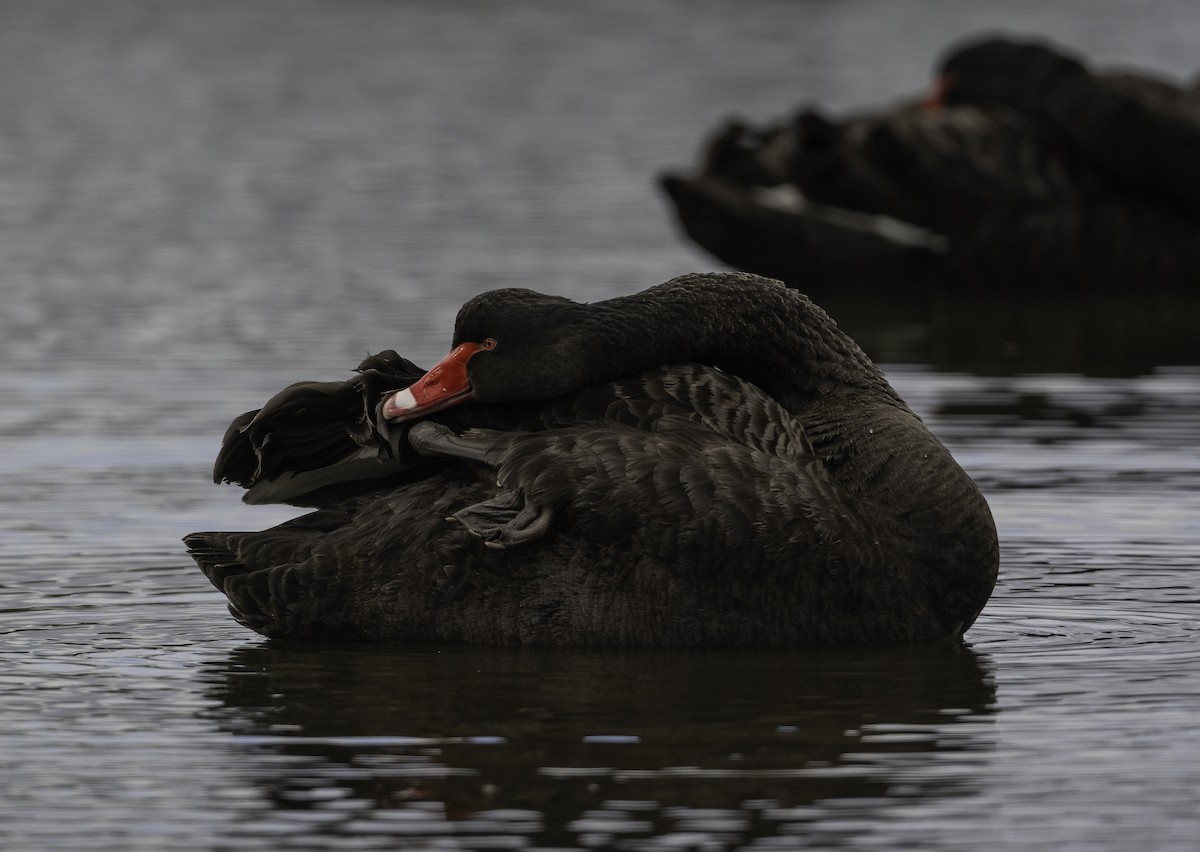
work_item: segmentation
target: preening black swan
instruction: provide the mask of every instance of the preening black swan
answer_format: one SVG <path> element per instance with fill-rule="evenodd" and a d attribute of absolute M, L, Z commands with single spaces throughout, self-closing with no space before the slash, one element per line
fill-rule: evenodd
<path fill-rule="evenodd" d="M 827 291 L 845 287 L 879 294 L 899 285 L 914 298 L 972 286 L 1015 294 L 1046 291 L 1093 295 L 1107 291 L 1195 290 L 1194 270 L 1200 266 L 1200 92 L 1142 74 L 1091 72 L 1078 58 L 1050 45 L 989 38 L 954 49 L 940 66 L 934 97 L 835 121 L 807 108 L 781 124 L 760 129 L 730 121 L 710 142 L 698 172 L 666 175 L 662 181 L 686 233 L 703 248 L 736 268 L 784 279 L 825 300 Z"/>
<path fill-rule="evenodd" d="M 270 637 L 356 636 L 388 641 L 572 645 L 696 645 L 921 642 L 961 636 L 985 605 L 997 577 L 998 545 L 992 517 L 977 487 L 852 340 L 807 298 L 777 282 L 744 274 L 688 275 L 633 295 L 587 305 L 522 289 L 487 292 L 467 302 L 458 315 L 451 354 L 426 375 L 391 352 L 372 357 L 349 382 L 296 384 L 230 425 L 214 475 L 249 487 L 247 499 L 318 506 L 317 511 L 263 532 L 206 532 L 186 537 L 187 548 L 242 623 Z"/>

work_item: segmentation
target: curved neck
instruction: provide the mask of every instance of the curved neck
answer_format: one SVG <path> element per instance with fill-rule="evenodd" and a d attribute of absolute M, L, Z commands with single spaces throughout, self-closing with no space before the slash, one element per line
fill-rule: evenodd
<path fill-rule="evenodd" d="M 587 313 L 603 328 L 611 343 L 603 362 L 588 366 L 591 373 L 632 373 L 654 364 L 693 362 L 709 364 L 751 381 L 794 412 L 838 387 L 874 391 L 901 402 L 880 371 L 850 337 L 805 296 L 774 281 L 744 274 L 686 275 L 642 292 L 589 305 Z"/>

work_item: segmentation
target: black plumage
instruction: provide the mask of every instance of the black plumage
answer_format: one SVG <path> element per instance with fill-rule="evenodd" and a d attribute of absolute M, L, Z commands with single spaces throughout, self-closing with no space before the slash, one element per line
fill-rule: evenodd
<path fill-rule="evenodd" d="M 928 98 L 835 119 L 806 107 L 784 122 L 758 128 L 734 120 L 712 136 L 698 170 L 664 176 L 663 184 L 686 234 L 713 255 L 737 268 L 782 279 L 814 295 L 843 290 L 869 296 L 929 300 L 972 289 L 1016 297 L 1051 293 L 1097 297 L 1126 291 L 1196 293 L 1193 270 L 1200 264 L 1200 91 L 1146 74 L 1094 70 L 1068 52 L 1049 44 L 989 38 L 956 47 L 938 66 L 936 91 Z"/>
<path fill-rule="evenodd" d="M 410 423 L 386 422 L 379 412 L 391 392 L 418 379 L 393 353 L 379 357 L 346 384 L 298 384 L 278 395 L 263 411 L 238 418 L 228 433 L 214 475 L 249 486 L 249 496 L 318 506 L 318 511 L 264 532 L 191 534 L 187 547 L 241 622 L 271 637 L 358 636 L 381 640 L 590 645 L 810 644 L 926 641 L 958 637 L 971 625 L 994 587 L 998 559 L 995 527 L 980 491 L 850 338 L 808 299 L 776 282 L 744 274 L 686 276 L 637 294 L 587 305 L 523 290 L 496 290 L 469 301 L 459 313 L 453 344 L 492 339 L 466 366 L 475 399 Z"/>

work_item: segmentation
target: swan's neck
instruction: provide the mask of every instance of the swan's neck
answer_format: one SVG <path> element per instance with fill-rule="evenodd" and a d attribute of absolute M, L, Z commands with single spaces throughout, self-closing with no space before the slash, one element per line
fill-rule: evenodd
<path fill-rule="evenodd" d="M 823 311 L 798 292 L 754 275 L 689 275 L 637 294 L 591 305 L 592 311 L 604 325 L 612 341 L 603 370 L 633 373 L 648 366 L 686 362 L 710 364 L 753 382 L 795 413 L 836 389 L 877 392 L 900 402 L 880 371 L 861 350 Z"/>

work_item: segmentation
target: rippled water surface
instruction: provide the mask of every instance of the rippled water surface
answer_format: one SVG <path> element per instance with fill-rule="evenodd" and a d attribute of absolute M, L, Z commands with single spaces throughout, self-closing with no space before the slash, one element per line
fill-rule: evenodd
<path fill-rule="evenodd" d="M 32 0 L 0 4 L 0 424 L 0 846 L 7 850 L 524 848 L 1193 849 L 1200 830 L 1200 454 L 1200 367 L 1178 364 L 1093 375 L 982 376 L 893 363 L 890 377 L 985 489 L 1002 533 L 1001 583 L 963 649 L 737 653 L 597 653 L 272 645 L 236 625 L 178 543 L 189 530 L 259 528 L 289 517 L 289 510 L 241 506 L 236 489 L 213 487 L 207 473 L 227 421 L 296 378 L 341 378 L 367 352 L 392 347 L 425 364 L 443 352 L 457 305 L 480 290 L 516 284 L 594 301 L 715 265 L 682 241 L 653 183 L 656 171 L 692 161 L 704 132 L 731 110 L 766 119 L 809 99 L 837 107 L 877 104 L 924 87 L 934 57 L 956 36 L 993 26 L 1051 34 L 1100 58 L 1190 76 L 1199 29 L 1189 3 L 1161 3 L 1151 16 L 1124 2 L 899 2 L 608 3 L 166 2 Z"/>

